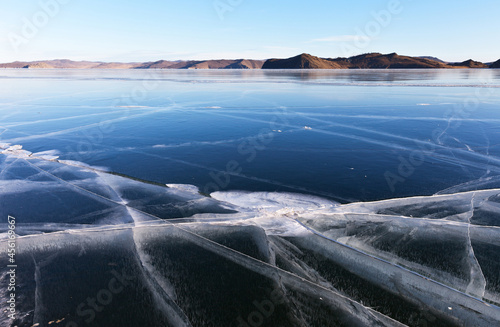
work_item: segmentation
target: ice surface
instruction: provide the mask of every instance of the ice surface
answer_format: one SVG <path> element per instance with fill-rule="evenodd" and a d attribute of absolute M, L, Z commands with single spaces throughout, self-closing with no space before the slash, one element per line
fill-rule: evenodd
<path fill-rule="evenodd" d="M 500 255 L 500 188 L 459 193 L 343 205 L 319 197 L 288 193 L 242 192 L 216 192 L 207 197 L 200 194 L 195 186 L 171 184 L 167 187 L 134 180 L 75 162 L 58 161 L 52 151 L 26 156 L 16 148 L 1 155 L 0 195 L 2 199 L 1 215 L 17 217 L 18 314 L 13 322 L 2 315 L 1 326 L 44 326 L 58 321 L 69 326 L 88 324 L 98 326 L 238 326 L 261 321 L 261 326 L 422 326 L 492 326 L 500 322 L 500 263 L 497 259 Z M 4 291 L 8 282 L 7 255 L 7 225 L 2 223 L 1 269 L 0 280 Z M 96 310 L 88 303 L 88 299 L 101 299 Z M 8 309 L 5 301 L 1 301 L 1 311 Z"/>
<path fill-rule="evenodd" d="M 129 207 L 143 213 L 142 219 L 151 220 L 189 217 L 196 213 L 217 213 L 234 212 L 215 201 L 196 193 L 144 183 L 119 176 L 105 173 L 77 162 L 55 161 L 51 158 L 35 157 L 27 158 L 16 153 L 3 158 L 0 185 L 2 199 L 1 214 L 24 217 L 18 226 L 18 233 L 24 233 L 25 225 L 32 233 L 35 225 L 39 225 L 42 230 L 47 223 L 91 225 L 102 225 L 131 223 L 134 221 L 127 211 Z"/>
<path fill-rule="evenodd" d="M 237 326 L 497 326 L 500 322 L 500 159 L 497 135 L 500 76 L 495 70 L 399 71 L 205 71 L 38 71 L 2 71 L 0 166 L 0 312 L 9 310 L 8 214 L 16 218 L 16 320 L 0 314 L 0 326 Z M 395 178 L 393 190 L 384 177 L 388 171 Z"/>

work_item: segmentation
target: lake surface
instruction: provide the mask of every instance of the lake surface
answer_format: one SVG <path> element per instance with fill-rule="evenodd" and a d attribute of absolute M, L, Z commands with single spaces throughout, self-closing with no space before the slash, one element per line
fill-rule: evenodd
<path fill-rule="evenodd" d="M 62 159 L 80 161 L 126 175 L 160 183 L 194 184 L 207 194 L 217 190 L 236 190 L 307 193 L 327 197 L 341 202 L 366 201 L 418 195 L 430 195 L 449 187 L 499 175 L 500 70 L 368 70 L 271 71 L 91 70 L 2 70 L 0 74 L 2 141 L 20 145 L 32 152 L 58 150 Z"/>
<path fill-rule="evenodd" d="M 308 71 L 74 70 L 0 70 L 0 326 L 198 326 L 202 327 L 313 326 L 492 326 L 500 324 L 500 90 L 500 70 L 330 70 Z"/>

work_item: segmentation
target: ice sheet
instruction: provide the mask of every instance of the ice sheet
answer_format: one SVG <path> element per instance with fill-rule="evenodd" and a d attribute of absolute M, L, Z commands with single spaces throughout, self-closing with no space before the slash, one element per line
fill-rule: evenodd
<path fill-rule="evenodd" d="M 0 326 L 234 326 L 497 326 L 500 321 L 500 209 L 499 148 L 497 142 L 499 74 L 493 70 L 471 70 L 465 75 L 460 70 L 390 71 L 202 71 L 115 71 L 6 70 L 2 72 L 0 144 L 0 313 L 9 312 L 9 228 L 5 218 L 10 215 L 16 218 L 16 320 L 0 315 Z M 383 177 L 391 173 L 394 184 Z"/>
<path fill-rule="evenodd" d="M 209 197 L 201 195 L 195 186 L 170 184 L 168 187 L 131 179 L 74 162 L 69 163 L 41 155 L 25 157 L 21 152 L 2 153 L 0 191 L 2 201 L 1 214 L 15 216 L 17 221 L 17 257 L 19 297 L 17 320 L 11 321 L 2 316 L 2 326 L 45 324 L 52 322 L 103 325 L 129 324 L 156 326 L 239 326 L 260 321 L 263 326 L 287 325 L 292 326 L 394 326 L 426 324 L 436 326 L 492 326 L 500 321 L 500 263 L 496 259 L 500 254 L 500 189 L 495 189 L 344 205 L 314 196 L 288 193 L 244 192 L 215 192 Z M 1 280 L 2 288 L 8 283 L 7 254 L 7 226 L 2 224 Z M 86 298 L 96 299 L 100 311 L 91 307 Z M 8 310 L 6 302 L 2 301 L 0 310 Z M 121 277 L 124 283 L 114 285 Z"/>

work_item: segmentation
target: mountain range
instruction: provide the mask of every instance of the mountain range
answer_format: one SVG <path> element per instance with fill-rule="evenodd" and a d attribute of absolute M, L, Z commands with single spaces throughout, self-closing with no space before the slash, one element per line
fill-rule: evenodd
<path fill-rule="evenodd" d="M 270 59 L 265 62 L 262 68 L 265 69 L 390 69 L 403 69 L 450 68 L 483 68 L 494 67 L 499 64 L 500 60 L 490 65 L 469 59 L 463 62 L 457 63 L 449 63 L 433 57 L 418 57 L 404 56 L 393 53 L 389 54 L 373 53 L 364 54 L 347 58 L 340 57 L 338 58 L 319 58 L 306 53 L 287 59 Z"/>
<path fill-rule="evenodd" d="M 26 62 L 22 61 L 0 64 L 0 68 L 60 69 L 389 69 L 393 69 L 460 68 L 464 69 L 471 68 L 500 68 L 500 60 L 492 63 L 484 63 L 470 59 L 463 62 L 453 63 L 443 61 L 438 58 L 429 56 L 415 57 L 399 55 L 395 53 L 388 54 L 374 53 L 369 53 L 347 58 L 342 57 L 334 58 L 322 58 L 304 53 L 294 57 L 283 59 L 253 60 L 247 59 L 228 60 L 174 61 L 161 60 L 152 62 L 133 62 L 129 63 L 111 62 L 75 61 L 64 59 Z"/>
<path fill-rule="evenodd" d="M 232 60 L 215 60 L 193 61 L 169 61 L 161 60 L 153 62 L 134 62 L 130 63 L 110 62 L 75 61 L 63 59 L 52 60 L 25 62 L 18 61 L 10 63 L 0 64 L 0 68 L 30 68 L 34 69 L 39 68 L 54 68 L 59 69 L 63 68 L 74 69 L 260 69 L 266 60 L 248 60 L 244 59 Z"/>

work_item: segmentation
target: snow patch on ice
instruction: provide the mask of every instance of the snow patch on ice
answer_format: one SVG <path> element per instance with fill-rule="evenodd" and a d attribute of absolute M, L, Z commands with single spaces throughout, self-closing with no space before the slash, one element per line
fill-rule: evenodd
<path fill-rule="evenodd" d="M 22 145 L 13 145 L 11 146 L 10 146 L 1 152 L 3 154 L 10 155 L 23 158 L 28 158 L 32 153 L 29 151 L 21 149 L 23 148 Z"/>
<path fill-rule="evenodd" d="M 59 163 L 66 164 L 66 165 L 79 167 L 86 168 L 93 170 L 103 171 L 105 172 L 110 170 L 106 167 L 100 166 L 92 166 L 83 162 L 71 160 L 58 160 Z"/>
<path fill-rule="evenodd" d="M 232 191 L 227 192 L 214 192 L 209 195 L 216 200 L 227 202 L 243 209 L 242 211 L 252 211 L 274 213 L 282 215 L 291 215 L 305 211 L 329 208 L 339 205 L 338 203 L 327 199 L 310 195 L 291 193 L 254 192 Z"/>
<path fill-rule="evenodd" d="M 0 149 L 2 150 L 7 149 L 10 145 L 10 143 L 0 143 Z"/>
<path fill-rule="evenodd" d="M 47 150 L 49 151 L 45 151 L 34 153 L 30 156 L 33 158 L 37 158 L 45 160 L 53 161 L 58 159 L 59 157 L 60 152 L 57 150 Z"/>
<path fill-rule="evenodd" d="M 188 184 L 166 184 L 167 187 L 190 193 L 194 193 L 198 194 L 199 192 L 199 188 L 196 186 Z"/>

